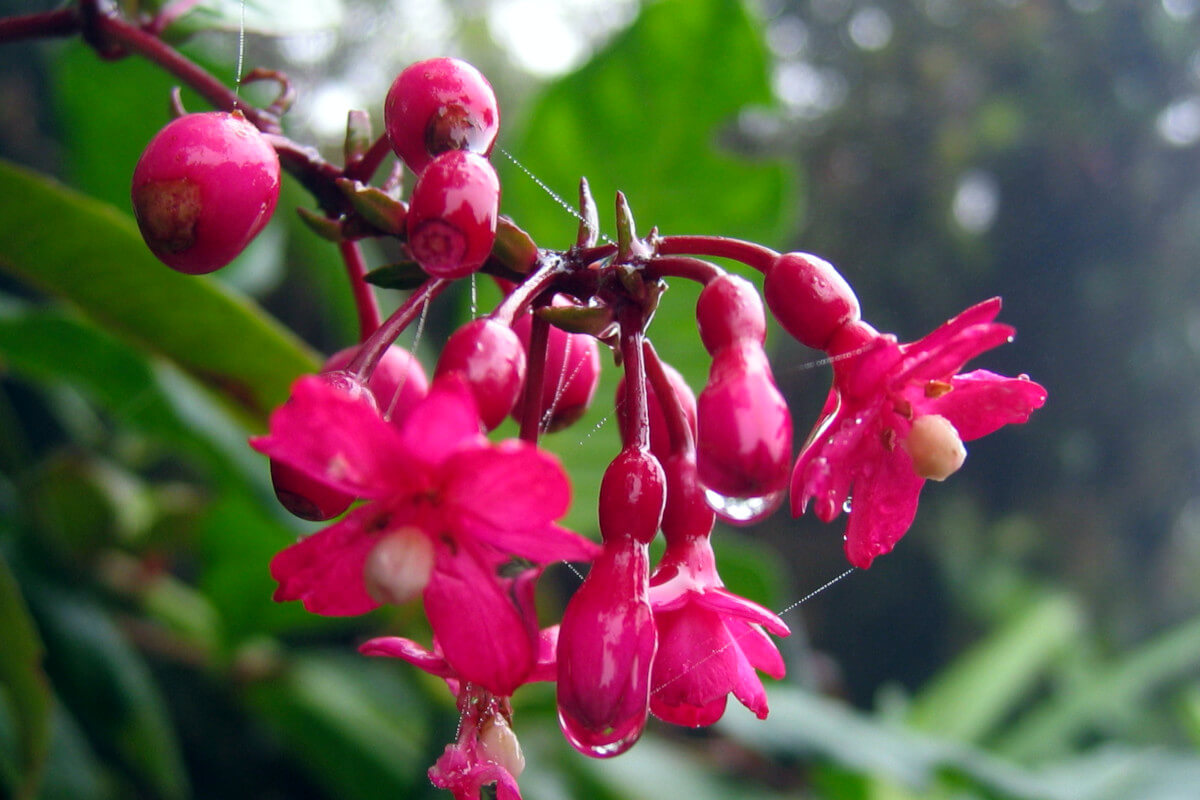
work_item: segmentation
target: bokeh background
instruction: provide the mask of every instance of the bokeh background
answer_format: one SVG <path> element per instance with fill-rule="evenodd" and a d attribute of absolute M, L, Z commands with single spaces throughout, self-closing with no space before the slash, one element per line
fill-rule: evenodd
<path fill-rule="evenodd" d="M 1042 381 L 1051 397 L 1030 423 L 974 444 L 966 467 L 946 484 L 927 487 L 915 525 L 893 554 L 807 598 L 845 570 L 838 526 L 781 514 L 753 528 L 717 532 L 720 567 L 730 587 L 786 615 L 789 678 L 768 685 L 773 715 L 763 723 L 734 707 L 716 728 L 693 733 L 654 723 L 634 751 L 608 762 L 588 761 L 560 741 L 549 686 L 518 694 L 516 727 L 530 764 L 521 781 L 526 798 L 1009 798 L 1081 800 L 1200 797 L 1200 97 L 1200 3 L 1195 0 L 646 0 L 246 0 L 246 65 L 286 70 L 300 91 L 286 131 L 337 158 L 349 108 L 379 113 L 389 81 L 409 61 L 444 53 L 468 58 L 492 79 L 502 102 L 502 208 L 547 248 L 571 244 L 576 222 L 520 166 L 569 200 L 586 174 L 605 212 L 616 189 L 625 191 L 644 232 L 724 234 L 817 253 L 836 263 L 858 292 L 868 321 L 911 341 L 975 301 L 1001 294 L 1018 338 L 977 365 Z M 144 144 L 166 120 L 170 78 L 137 57 L 103 62 L 79 40 L 0 43 L 0 795 L 48 798 L 436 798 L 423 773 L 453 736 L 456 715 L 445 687 L 405 666 L 357 657 L 355 644 L 385 631 L 422 636 L 419 609 L 401 609 L 353 620 L 322 620 L 271 602 L 270 555 L 310 528 L 286 519 L 272 501 L 264 461 L 244 444 L 264 416 L 236 397 L 278 403 L 291 377 L 355 339 L 356 326 L 334 247 L 306 230 L 291 209 L 314 204 L 290 181 L 271 228 L 227 271 L 179 282 L 145 252 L 129 217 L 128 178 Z M 575 480 L 574 528 L 594 534 L 596 480 L 615 448 L 611 368 L 593 410 L 578 426 L 547 438 Z M 243 8 L 223 0 L 203 3 L 172 30 L 184 51 L 233 83 Z M 801 439 L 828 390 L 828 367 L 776 329 L 768 342 Z M 708 368 L 692 319 L 695 289 L 673 284 L 650 331 L 658 349 L 699 389 Z M 488 285 L 464 286 L 434 306 L 415 348 L 429 365 L 449 330 L 496 299 Z M 542 602 L 552 617 L 577 578 L 551 571 Z M 3 0 L 4 15 L 53 7 Z M 155 4 L 126 0 L 126 13 L 150 13 Z M 395 254 L 371 249 L 372 266 Z"/>

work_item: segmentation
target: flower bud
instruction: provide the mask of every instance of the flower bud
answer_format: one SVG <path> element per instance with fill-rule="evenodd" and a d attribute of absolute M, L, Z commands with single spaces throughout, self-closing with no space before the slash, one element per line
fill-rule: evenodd
<path fill-rule="evenodd" d="M 662 518 L 665 500 L 665 477 L 658 459 L 647 451 L 626 447 L 608 466 L 602 480 L 599 497 L 599 526 L 604 540 L 628 538 L 644 544 L 650 542 L 656 534 Z"/>
<path fill-rule="evenodd" d="M 526 364 L 525 351 L 518 336 L 509 327 L 489 318 L 479 318 L 464 325 L 451 335 L 444 347 L 435 370 L 434 379 L 449 373 L 458 373 L 469 387 L 476 402 L 481 419 L 488 430 L 494 429 L 513 409 L 524 383 Z"/>
<path fill-rule="evenodd" d="M 708 283 L 701 292 L 697 301 L 696 313 L 700 336 L 704 346 L 710 354 L 741 341 L 752 341 L 760 345 L 766 340 L 766 322 L 762 301 L 755 286 L 749 281 L 737 275 L 724 274 Z"/>
<path fill-rule="evenodd" d="M 786 403 L 774 383 L 765 354 L 758 343 L 747 341 L 738 346 L 725 348 L 715 355 L 707 385 L 698 400 L 697 466 L 709 503 L 721 518 L 737 524 L 750 524 L 772 513 L 782 500 L 789 480 L 792 439 L 792 423 Z"/>
<path fill-rule="evenodd" d="M 420 363 L 411 353 L 397 345 L 392 345 L 385 351 L 368 380 L 367 385 L 375 399 L 376 403 L 389 421 L 398 426 L 407 418 L 407 412 L 428 393 L 428 380 Z M 362 347 L 357 345 L 340 350 L 328 358 L 323 367 L 325 372 L 346 369 Z"/>
<path fill-rule="evenodd" d="M 939 414 L 926 414 L 915 419 L 910 432 L 900 444 L 912 459 L 914 471 L 921 478 L 942 481 L 958 470 L 964 462 L 967 454 L 958 432 L 949 420 Z"/>
<path fill-rule="evenodd" d="M 552 432 L 569 426 L 584 414 L 592 401 L 599 383 L 600 369 L 600 354 L 594 337 L 584 334 L 572 334 L 552 325 L 548 329 L 545 364 L 540 399 L 539 418 L 545 431 Z M 527 351 L 532 329 L 532 317 L 526 314 L 514 322 L 513 329 Z M 527 384 L 513 413 L 517 417 L 528 400 L 530 392 Z"/>
<path fill-rule="evenodd" d="M 768 307 L 779 322 L 793 337 L 806 346 L 824 350 L 832 336 L 848 323 L 858 320 L 860 315 L 859 303 L 852 289 L 831 264 L 812 255 L 801 253 L 787 253 L 778 257 L 765 272 L 764 293 Z"/>
<path fill-rule="evenodd" d="M 384 536 L 371 550 L 365 562 L 363 572 L 365 589 L 376 602 L 401 605 L 418 597 L 428 584 L 433 567 L 435 555 L 433 546 L 428 535 L 415 526 L 406 526 Z"/>

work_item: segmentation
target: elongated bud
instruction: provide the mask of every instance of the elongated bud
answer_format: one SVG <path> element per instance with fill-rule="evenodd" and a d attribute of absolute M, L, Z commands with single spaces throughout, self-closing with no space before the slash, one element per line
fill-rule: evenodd
<path fill-rule="evenodd" d="M 832 265 L 820 258 L 804 253 L 788 253 L 780 256 L 766 271 L 764 295 L 771 312 L 785 329 L 802 344 L 815 349 L 825 350 L 831 338 L 844 326 L 859 319 L 860 307 L 853 290 Z"/>
<path fill-rule="evenodd" d="M 699 331 L 703 345 L 710 354 L 714 354 L 719 350 L 743 341 L 752 341 L 760 345 L 766 340 L 766 321 L 762 301 L 757 290 L 751 282 L 737 275 L 725 274 L 713 280 L 704 287 L 697 300 L 696 314 Z"/>

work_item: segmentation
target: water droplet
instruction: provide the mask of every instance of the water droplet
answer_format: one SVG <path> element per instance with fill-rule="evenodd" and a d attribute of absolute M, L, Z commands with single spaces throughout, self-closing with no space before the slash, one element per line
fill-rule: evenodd
<path fill-rule="evenodd" d="M 594 730 L 588 726 L 574 719 L 560 708 L 559 715 L 560 727 L 566 739 L 575 749 L 584 754 L 596 758 L 606 758 L 619 755 L 627 750 L 638 741 L 643 731 L 645 723 L 645 715 L 643 714 L 634 719 L 625 721 L 620 727 L 624 730 L 620 733 L 611 727 L 601 730 Z"/>
<path fill-rule="evenodd" d="M 729 497 L 705 488 L 705 499 L 714 512 L 724 520 L 737 525 L 749 525 L 764 519 L 778 509 L 787 493 L 784 489 L 758 497 Z"/>
<path fill-rule="evenodd" d="M 851 497 L 847 496 L 842 505 L 842 511 L 847 514 L 850 514 L 852 511 L 852 501 Z"/>

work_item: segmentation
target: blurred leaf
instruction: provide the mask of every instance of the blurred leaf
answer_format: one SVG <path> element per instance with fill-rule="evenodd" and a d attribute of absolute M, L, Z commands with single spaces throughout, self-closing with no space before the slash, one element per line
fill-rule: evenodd
<path fill-rule="evenodd" d="M 0 701 L 6 699 L 15 723 L 19 769 L 12 791 L 15 798 L 32 798 L 36 796 L 50 741 L 51 694 L 42 668 L 43 646 L 17 584 L 4 559 L 0 555 L 0 629 L 3 641 L 0 651 Z M 0 702 L 0 712 L 4 704 Z"/>
<path fill-rule="evenodd" d="M 342 23 L 343 9 L 340 0 L 243 0 L 204 0 L 167 29 L 171 35 L 184 35 L 205 30 L 239 31 L 244 20 L 246 32 L 268 35 L 287 36 L 335 29 Z"/>
<path fill-rule="evenodd" d="M 348 800 L 391 800 L 408 795 L 416 779 L 423 782 L 427 744 L 424 740 L 427 727 L 425 706 L 397 677 L 401 665 L 349 655 L 294 654 L 287 659 L 288 666 L 281 676 L 249 686 L 250 703 L 331 796 Z"/>
<path fill-rule="evenodd" d="M 952 739 L 976 742 L 994 728 L 1033 688 L 1051 660 L 1078 639 L 1081 632 L 1081 611 L 1069 597 L 1055 594 L 1040 598 L 1015 614 L 1009 622 L 979 643 L 940 674 L 912 702 L 908 718 L 913 727 Z"/>
<path fill-rule="evenodd" d="M 101 325 L 146 349 L 166 355 L 198 379 L 223 393 L 244 414 L 261 425 L 270 409 L 286 400 L 288 387 L 296 375 L 317 369 L 314 358 L 300 342 L 246 299 L 210 280 L 178 274 L 163 266 L 148 252 L 131 218 L 37 174 L 0 161 L 0 268 L 40 289 L 70 299 Z"/>
<path fill-rule="evenodd" d="M 1082 735 L 1101 722 L 1135 709 L 1149 696 L 1171 682 L 1193 675 L 1200 660 L 1200 616 L 1151 640 L 1110 666 L 1093 669 L 1085 679 L 1035 708 L 1008 731 L 998 744 L 999 751 L 1021 759 L 1049 758 L 1066 752 Z"/>
<path fill-rule="evenodd" d="M 188 796 L 187 780 L 177 741 L 163 700 L 147 666 L 102 608 L 64 587 L 31 580 L 25 581 L 31 606 L 43 635 L 47 652 L 46 668 L 60 697 L 84 729 L 94 749 L 107 758 L 115 759 L 151 797 L 173 800 Z"/>

